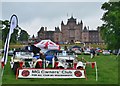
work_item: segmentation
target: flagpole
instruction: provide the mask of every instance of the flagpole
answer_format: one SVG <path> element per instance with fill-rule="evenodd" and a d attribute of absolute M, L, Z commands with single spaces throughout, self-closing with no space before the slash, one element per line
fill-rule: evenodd
<path fill-rule="evenodd" d="M 98 74 L 97 65 L 95 61 L 96 74 L 96 81 L 98 81 Z"/>

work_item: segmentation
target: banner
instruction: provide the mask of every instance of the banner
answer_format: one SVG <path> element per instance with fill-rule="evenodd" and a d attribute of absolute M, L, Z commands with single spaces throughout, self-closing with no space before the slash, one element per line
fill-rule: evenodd
<path fill-rule="evenodd" d="M 60 50 L 60 49 L 59 45 L 48 45 L 48 49 L 55 49 Z"/>
<path fill-rule="evenodd" d="M 18 75 L 16 75 L 18 79 L 19 78 L 86 78 L 85 75 L 85 70 L 80 70 L 76 69 L 78 70 L 72 69 L 19 69 L 18 71 Z"/>
<path fill-rule="evenodd" d="M 18 23 L 18 20 L 16 15 L 12 15 L 11 19 L 10 20 L 10 29 L 8 34 L 6 40 L 4 47 L 4 53 L 1 63 L 2 61 L 3 67 L 7 62 L 7 58 L 8 54 L 9 46 L 11 35 L 16 27 L 17 27 Z"/>

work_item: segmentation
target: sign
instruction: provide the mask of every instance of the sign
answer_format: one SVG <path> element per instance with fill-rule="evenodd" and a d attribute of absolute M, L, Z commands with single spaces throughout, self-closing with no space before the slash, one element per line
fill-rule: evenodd
<path fill-rule="evenodd" d="M 78 70 L 74 69 L 19 69 L 18 72 L 17 78 L 86 78 L 85 75 L 85 70 L 80 70 L 76 69 Z"/>
<path fill-rule="evenodd" d="M 13 14 L 10 19 L 10 29 L 8 34 L 7 35 L 6 40 L 4 46 L 4 54 L 2 59 L 2 63 L 4 63 L 4 65 L 1 65 L 3 66 L 4 69 L 4 66 L 5 64 L 6 66 L 8 55 L 9 45 L 11 37 L 11 34 L 15 31 L 13 30 L 17 27 L 18 23 L 18 20 L 17 16 Z"/>
<path fill-rule="evenodd" d="M 48 45 L 48 49 L 55 49 L 59 50 L 59 45 Z"/>

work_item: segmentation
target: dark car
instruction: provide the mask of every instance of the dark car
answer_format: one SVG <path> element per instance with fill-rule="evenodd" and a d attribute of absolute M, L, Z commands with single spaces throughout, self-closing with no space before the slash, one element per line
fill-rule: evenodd
<path fill-rule="evenodd" d="M 115 49 L 117 50 L 113 50 L 112 53 L 115 55 L 117 55 L 119 50 Z"/>
<path fill-rule="evenodd" d="M 55 57 L 56 57 L 56 56 L 59 51 L 60 50 L 53 50 L 41 49 L 41 52 L 45 55 L 46 59 L 46 60 L 50 61 L 51 64 L 52 62 L 52 58 Z"/>

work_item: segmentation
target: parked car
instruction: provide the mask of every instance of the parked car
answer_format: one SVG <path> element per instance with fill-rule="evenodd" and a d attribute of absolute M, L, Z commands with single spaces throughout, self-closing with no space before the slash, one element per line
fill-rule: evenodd
<path fill-rule="evenodd" d="M 73 63 L 76 59 L 76 56 L 74 52 L 72 51 L 59 51 L 61 52 L 57 53 L 57 58 L 59 63 L 58 66 L 60 68 L 66 68 L 64 69 L 69 68 L 73 68 L 72 65 L 73 67 Z"/>
<path fill-rule="evenodd" d="M 78 50 L 81 50 L 81 47 L 79 46 L 75 46 L 77 45 L 73 46 L 70 48 L 72 51 Z"/>
<path fill-rule="evenodd" d="M 74 54 L 81 55 L 81 51 L 79 50 L 75 50 L 74 52 L 76 53 Z"/>
<path fill-rule="evenodd" d="M 107 50 L 103 50 L 102 54 L 105 55 L 110 55 L 110 52 Z"/>
<path fill-rule="evenodd" d="M 13 50 L 9 50 L 8 52 L 8 56 L 13 56 L 14 51 Z"/>
<path fill-rule="evenodd" d="M 115 55 L 117 55 L 119 50 L 117 49 L 115 50 L 114 50 L 111 52 Z"/>
<path fill-rule="evenodd" d="M 55 61 L 58 63 L 56 68 L 68 69 L 71 68 L 81 69 L 85 69 L 86 63 L 84 63 L 80 61 L 78 61 L 77 57 L 76 59 L 77 55 L 74 55 L 76 54 L 72 51 L 60 51 L 57 55 L 58 61 Z M 75 65 L 76 63 L 76 67 Z"/>
<path fill-rule="evenodd" d="M 10 65 L 12 70 L 13 70 L 13 71 L 16 76 L 17 70 L 20 66 L 24 68 L 35 68 L 36 67 L 37 59 L 35 58 L 33 58 L 33 56 L 32 52 L 20 51 L 16 51 L 14 55 L 14 56 L 11 57 Z M 23 65 L 20 65 L 21 64 Z"/>
<path fill-rule="evenodd" d="M 59 51 L 57 54 L 57 56 L 58 60 L 62 59 L 63 60 L 74 60 L 76 56 L 74 52 L 72 51 Z"/>
<path fill-rule="evenodd" d="M 90 55 L 90 49 L 86 49 L 85 51 L 84 49 L 84 55 Z"/>
<path fill-rule="evenodd" d="M 50 61 L 51 64 L 52 62 L 52 58 L 56 56 L 59 51 L 60 50 L 53 50 L 41 49 L 41 52 L 45 55 L 46 59 L 46 60 Z"/>

